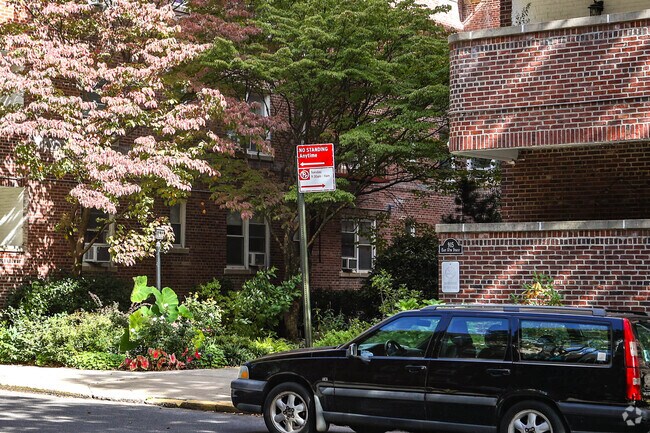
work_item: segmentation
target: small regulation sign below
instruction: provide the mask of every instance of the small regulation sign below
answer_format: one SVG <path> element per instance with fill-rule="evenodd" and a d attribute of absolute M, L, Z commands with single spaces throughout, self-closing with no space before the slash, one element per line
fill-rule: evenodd
<path fill-rule="evenodd" d="M 297 164 L 299 191 L 300 193 L 333 191 L 336 189 L 334 165 L 334 148 L 332 143 L 322 144 L 301 145 L 297 146 Z"/>
<path fill-rule="evenodd" d="M 458 255 L 463 254 L 463 247 L 457 240 L 452 238 L 447 238 L 439 247 L 439 254 L 444 255 Z"/>

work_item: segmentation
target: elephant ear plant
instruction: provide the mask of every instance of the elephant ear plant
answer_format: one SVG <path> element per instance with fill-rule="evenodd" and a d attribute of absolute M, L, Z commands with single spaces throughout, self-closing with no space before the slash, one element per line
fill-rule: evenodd
<path fill-rule="evenodd" d="M 154 287 L 147 285 L 147 276 L 134 277 L 135 284 L 131 296 L 131 300 L 138 308 L 129 317 L 128 324 L 120 342 L 120 350 L 132 354 L 141 352 L 145 356 L 150 348 L 162 349 L 169 353 L 176 353 L 186 352 L 188 348 L 194 353 L 203 343 L 205 337 L 202 331 L 192 325 L 193 314 L 185 305 L 179 305 L 178 295 L 170 288 L 165 286 L 161 291 Z M 153 303 L 145 303 L 154 295 Z"/>

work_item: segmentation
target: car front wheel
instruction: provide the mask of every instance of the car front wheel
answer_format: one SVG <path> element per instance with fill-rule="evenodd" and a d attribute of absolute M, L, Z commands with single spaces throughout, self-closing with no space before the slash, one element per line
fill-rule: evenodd
<path fill-rule="evenodd" d="M 266 426 L 271 433 L 315 433 L 314 408 L 313 400 L 309 391 L 301 385 L 296 383 L 289 382 L 280 384 L 273 388 L 269 393 L 265 401 L 263 414 Z"/>
<path fill-rule="evenodd" d="M 566 433 L 563 423 L 555 410 L 543 403 L 536 401 L 525 401 L 516 404 L 507 411 L 501 420 L 500 433 Z"/>

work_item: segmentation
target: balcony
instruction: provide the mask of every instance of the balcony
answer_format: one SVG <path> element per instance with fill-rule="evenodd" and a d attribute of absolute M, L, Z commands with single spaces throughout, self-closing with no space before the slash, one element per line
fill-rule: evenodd
<path fill-rule="evenodd" d="M 520 150 L 565 146 L 587 146 L 608 143 L 644 141 L 650 139 L 650 31 L 650 9 L 637 12 L 615 13 L 605 15 L 567 19 L 454 34 L 450 37 L 451 83 L 451 127 L 450 150 L 458 155 L 504 160 L 517 160 Z M 530 11 L 530 20 L 546 18 L 539 7 Z M 546 9 L 569 15 L 569 8 L 556 6 Z M 609 8 L 615 2 L 606 2 L 606 13 Z M 513 17 L 517 12 L 517 4 L 513 4 Z"/>

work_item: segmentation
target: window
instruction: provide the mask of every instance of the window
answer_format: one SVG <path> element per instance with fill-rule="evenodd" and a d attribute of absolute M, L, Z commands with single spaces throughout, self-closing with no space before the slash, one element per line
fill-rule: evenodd
<path fill-rule="evenodd" d="M 106 225 L 109 215 L 102 211 L 95 209 L 90 209 L 90 216 L 87 228 L 85 234 L 85 246 L 94 241 L 86 253 L 84 254 L 83 261 L 87 263 L 109 263 L 111 260 L 107 239 L 112 235 L 113 228 L 112 224 Z"/>
<path fill-rule="evenodd" d="M 474 318 L 454 317 L 450 322 L 441 344 L 439 356 L 443 358 L 476 358 L 483 359 L 504 360 L 507 352 L 509 333 L 508 319 Z"/>
<path fill-rule="evenodd" d="M 242 219 L 240 215 L 236 213 L 230 213 L 227 218 L 227 266 L 234 268 L 267 267 L 268 263 L 267 259 L 269 255 L 269 233 L 265 220 L 261 217 L 254 217 L 248 220 Z"/>
<path fill-rule="evenodd" d="M 364 356 L 391 356 L 414 357 L 424 357 L 429 343 L 440 320 L 440 317 L 420 316 L 405 316 L 388 323 L 363 340 L 357 345 Z"/>
<path fill-rule="evenodd" d="M 170 207 L 170 224 L 174 234 L 174 241 L 173 245 L 180 248 L 185 247 L 185 233 L 186 211 L 186 203 L 182 201 Z"/>
<path fill-rule="evenodd" d="M 0 187 L 0 249 L 5 250 L 19 249 L 23 244 L 24 210 L 24 188 L 20 187 Z"/>
<path fill-rule="evenodd" d="M 257 115 L 263 117 L 269 117 L 271 104 L 270 95 L 264 95 L 256 93 L 248 93 L 246 101 L 250 104 L 255 104 L 254 111 Z M 268 153 L 262 152 L 258 149 L 255 143 L 250 139 L 247 143 L 246 152 L 249 154 L 270 156 Z M 270 140 L 271 138 L 270 132 L 266 135 L 266 140 Z"/>
<path fill-rule="evenodd" d="M 520 356 L 522 361 L 528 361 L 591 364 L 608 364 L 611 359 L 611 332 L 608 325 L 584 323 L 532 320 L 522 320 L 520 326 Z"/>
<path fill-rule="evenodd" d="M 498 163 L 495 159 L 472 158 L 468 158 L 466 161 L 466 169 L 470 171 L 472 170 L 485 171 L 493 170 L 498 167 Z"/>
<path fill-rule="evenodd" d="M 374 246 L 372 242 L 372 233 L 374 226 L 374 222 L 366 220 L 342 220 L 342 227 L 341 248 L 342 254 L 342 270 L 352 272 L 368 272 L 372 269 L 375 252 Z"/>

